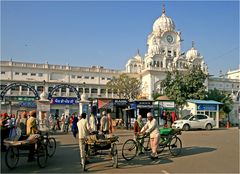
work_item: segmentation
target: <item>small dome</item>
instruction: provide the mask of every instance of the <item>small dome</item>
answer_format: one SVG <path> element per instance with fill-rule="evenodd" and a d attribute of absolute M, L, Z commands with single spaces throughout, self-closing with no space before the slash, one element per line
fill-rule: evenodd
<path fill-rule="evenodd" d="M 130 63 L 135 62 L 135 59 L 131 58 L 132 59 L 129 59 L 127 64 L 132 64 Z"/>
<path fill-rule="evenodd" d="M 170 31 L 175 30 L 175 26 L 174 22 L 171 18 L 166 16 L 165 11 L 165 7 L 163 7 L 162 14 L 154 23 L 153 26 L 153 31 L 157 32 L 164 31 Z"/>
<path fill-rule="evenodd" d="M 191 49 L 187 51 L 186 55 L 186 59 L 189 60 L 191 60 L 195 58 L 200 56 L 200 54 L 196 48 L 194 46 L 194 41 L 192 41 L 192 48 Z"/>
<path fill-rule="evenodd" d="M 187 51 L 186 56 L 187 59 L 190 60 L 191 60 L 199 56 L 200 56 L 200 54 L 197 49 L 196 50 L 193 46 L 191 49 Z"/>
<path fill-rule="evenodd" d="M 138 53 L 134 58 L 139 61 L 142 61 L 142 59 L 140 55 Z"/>

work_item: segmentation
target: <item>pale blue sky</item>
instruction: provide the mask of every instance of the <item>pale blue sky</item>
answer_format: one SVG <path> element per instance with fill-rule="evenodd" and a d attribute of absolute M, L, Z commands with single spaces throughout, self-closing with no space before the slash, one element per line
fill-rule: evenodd
<path fill-rule="evenodd" d="M 43 63 L 47 61 L 51 64 L 69 64 L 73 66 L 83 66 L 100 65 L 112 69 L 124 69 L 128 59 L 136 54 L 138 48 L 143 56 L 146 52 L 147 36 L 151 33 L 153 23 L 162 13 L 162 1 L 120 1 L 116 2 L 112 1 L 73 1 L 69 2 L 65 1 L 41 1 L 37 2 L 31 1 L 1 1 L 1 59 L 6 60 L 23 61 L 30 62 Z M 195 46 L 204 57 L 209 67 L 210 74 L 218 75 L 220 70 L 224 72 L 230 69 L 237 69 L 239 64 L 239 1 L 168 1 L 164 1 L 166 8 L 166 15 L 170 17 L 174 20 L 177 30 L 181 31 L 183 40 L 182 45 L 182 53 L 190 49 L 192 40 L 195 40 Z"/>

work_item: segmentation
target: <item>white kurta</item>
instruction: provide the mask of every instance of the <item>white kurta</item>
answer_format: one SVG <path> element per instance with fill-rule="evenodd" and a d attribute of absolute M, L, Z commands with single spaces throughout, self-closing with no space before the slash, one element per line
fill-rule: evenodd
<path fill-rule="evenodd" d="M 159 131 L 158 125 L 156 119 L 153 119 L 151 122 L 148 120 L 144 127 L 141 129 L 141 133 L 143 130 L 147 130 L 145 131 L 150 133 L 150 138 L 154 138 L 160 136 Z"/>

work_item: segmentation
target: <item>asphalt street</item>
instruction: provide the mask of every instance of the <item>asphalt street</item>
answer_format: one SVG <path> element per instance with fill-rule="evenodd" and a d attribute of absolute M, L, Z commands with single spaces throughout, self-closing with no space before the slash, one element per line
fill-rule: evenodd
<path fill-rule="evenodd" d="M 115 134 L 119 136 L 118 148 L 119 166 L 118 168 L 112 168 L 112 161 L 108 154 L 103 155 L 91 156 L 90 161 L 91 163 L 87 165 L 88 172 L 95 173 L 161 173 L 165 174 L 180 173 L 239 173 L 239 128 L 231 128 L 229 129 L 220 129 L 208 131 L 204 130 L 199 130 L 184 132 L 179 137 L 181 138 L 183 145 L 182 153 L 177 157 L 172 157 L 167 150 L 160 154 L 158 160 L 151 160 L 148 156 L 144 155 L 139 156 L 131 161 L 125 161 L 122 157 L 121 152 L 122 144 L 129 138 L 133 138 L 133 132 L 128 130 L 123 130 L 117 129 Z M 10 171 L 6 166 L 4 160 L 5 153 L 1 153 L 1 173 L 82 173 L 80 163 L 78 141 L 73 137 L 71 133 L 67 134 L 57 133 L 56 135 L 52 135 L 57 139 L 57 149 L 56 153 L 53 157 L 48 159 L 48 164 L 46 168 L 39 168 L 36 162 L 27 163 L 27 158 L 21 158 L 16 168 Z"/>

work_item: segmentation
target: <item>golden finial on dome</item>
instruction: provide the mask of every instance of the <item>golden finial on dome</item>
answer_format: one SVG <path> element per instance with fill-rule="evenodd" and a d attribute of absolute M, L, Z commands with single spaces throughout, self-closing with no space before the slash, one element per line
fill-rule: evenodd
<path fill-rule="evenodd" d="M 165 8 L 165 4 L 163 4 L 162 11 L 162 12 L 164 15 L 166 11 Z"/>
<path fill-rule="evenodd" d="M 193 40 L 192 42 L 192 47 L 193 49 L 195 44 Z"/>

